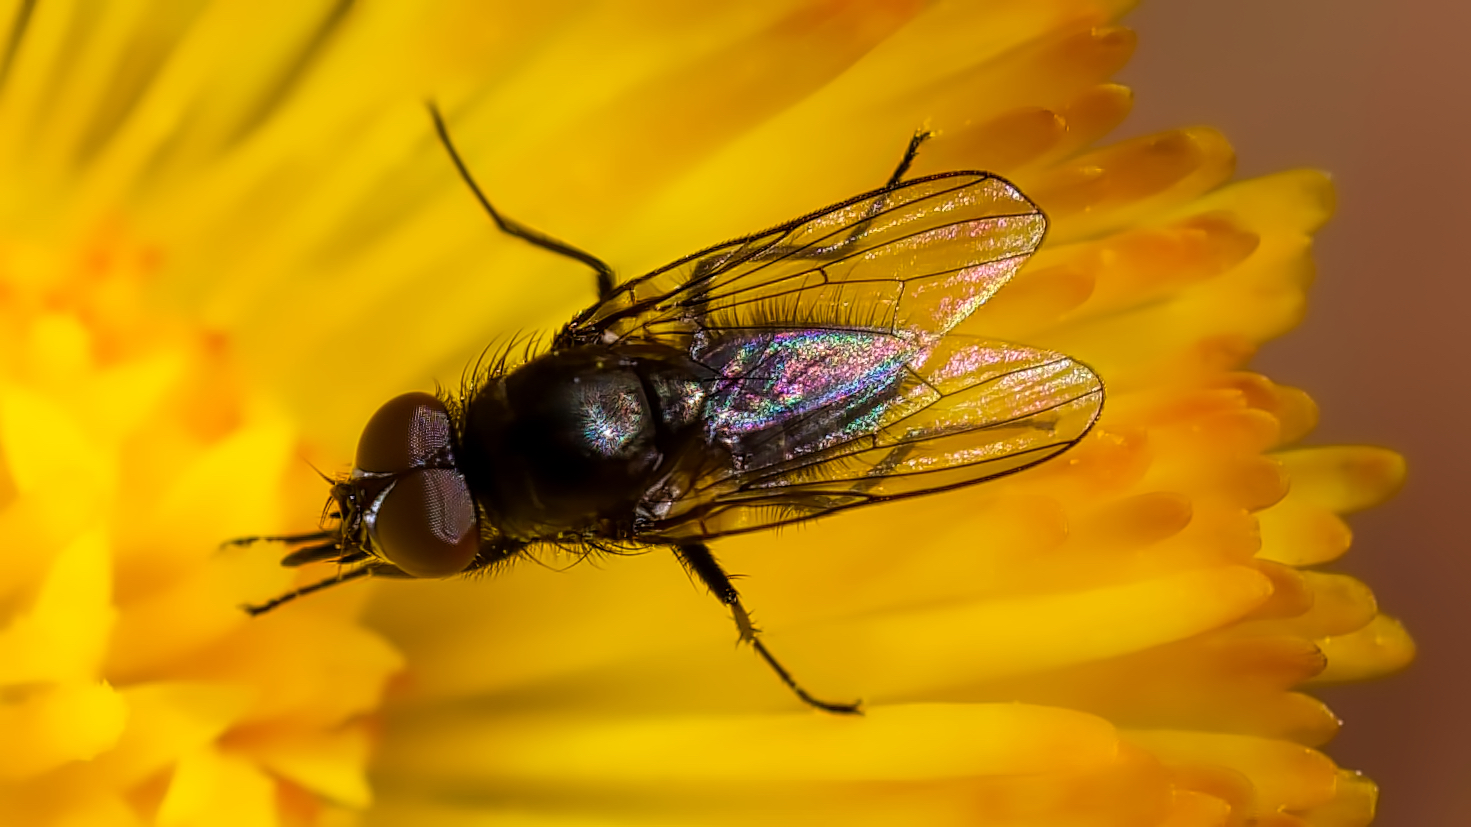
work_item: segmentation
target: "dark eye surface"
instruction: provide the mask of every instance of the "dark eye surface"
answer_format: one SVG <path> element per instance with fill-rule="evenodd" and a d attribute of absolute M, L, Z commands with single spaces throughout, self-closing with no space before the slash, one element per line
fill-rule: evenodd
<path fill-rule="evenodd" d="M 390 562 L 412 576 L 424 578 L 446 577 L 463 571 L 474 559 L 480 546 L 475 507 L 463 476 L 451 469 L 431 468 L 409 472 L 397 478 L 377 510 L 371 528 L 376 545 Z"/>
<path fill-rule="evenodd" d="M 395 397 L 380 407 L 369 420 L 361 435 L 356 456 L 356 466 L 359 470 L 381 473 L 396 473 L 422 466 L 435 456 L 448 452 L 451 440 L 449 415 L 443 403 L 429 393 L 413 392 Z"/>
<path fill-rule="evenodd" d="M 473 561 L 480 547 L 476 510 L 464 477 L 453 467 L 452 436 L 449 415 L 443 403 L 429 393 L 415 392 L 397 396 L 380 407 L 368 421 L 359 440 L 355 467 L 363 472 L 394 475 L 391 485 L 369 519 L 369 532 L 378 551 L 392 564 L 414 577 L 444 577 L 461 572 Z"/>

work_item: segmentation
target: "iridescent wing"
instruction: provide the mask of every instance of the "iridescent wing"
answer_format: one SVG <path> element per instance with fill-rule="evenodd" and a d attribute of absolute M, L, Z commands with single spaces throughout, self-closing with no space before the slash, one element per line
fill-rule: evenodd
<path fill-rule="evenodd" d="M 886 329 L 927 338 L 937 337 L 963 320 L 1005 284 L 1041 243 L 1047 226 L 1045 216 L 1009 182 L 984 172 L 951 172 L 913 180 L 862 195 L 766 231 L 713 247 L 619 286 L 610 297 L 579 315 L 559 334 L 555 348 L 596 341 L 645 339 L 683 348 L 700 332 L 761 326 L 770 321 L 808 326 L 835 325 Z"/>
<path fill-rule="evenodd" d="M 703 419 L 714 455 L 699 467 L 680 469 L 645 500 L 652 523 L 640 539 L 672 542 L 749 531 L 863 505 L 975 483 L 1033 466 L 1073 446 L 1091 427 L 1102 408 L 1102 384 L 1091 370 L 1066 356 L 1016 345 L 946 334 L 995 294 L 1042 243 L 1047 220 L 1036 206 L 1005 180 L 983 172 L 952 172 L 909 181 L 862 195 L 766 231 L 713 247 L 619 286 L 608 299 L 580 314 L 558 335 L 558 348 L 596 341 L 653 341 L 681 349 L 714 376 L 702 389 Z"/>
<path fill-rule="evenodd" d="M 709 466 L 687 489 L 665 503 L 654 533 L 671 540 L 706 538 L 755 530 L 855 507 L 968 485 L 1020 471 L 1054 457 L 1076 444 L 1092 427 L 1101 412 L 1104 395 L 1102 382 L 1087 366 L 1060 354 L 1013 344 L 953 335 L 906 361 L 891 380 L 868 382 L 869 393 L 848 395 L 843 405 L 821 405 L 770 426 L 744 431 L 715 420 L 716 438 L 729 446 L 737 462 Z M 739 399 L 748 383 L 754 397 L 770 397 L 769 371 L 759 370 L 722 391 Z M 834 366 L 821 346 L 813 359 L 831 373 Z"/>

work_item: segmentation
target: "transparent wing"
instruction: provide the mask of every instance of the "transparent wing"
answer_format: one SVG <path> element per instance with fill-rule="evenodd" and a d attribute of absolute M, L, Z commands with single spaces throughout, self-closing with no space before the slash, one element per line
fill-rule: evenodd
<path fill-rule="evenodd" d="M 559 334 L 558 347 L 609 339 L 644 339 L 684 348 L 698 333 L 773 323 L 784 326 L 833 324 L 903 331 L 927 338 L 937 337 L 964 319 L 999 290 L 1043 241 L 1047 222 L 1041 211 L 1007 181 L 983 172 L 953 172 L 918 179 L 868 193 L 763 232 L 713 247 L 619 286 L 610 297 L 579 315 Z"/>
<path fill-rule="evenodd" d="M 1088 367 L 1061 354 L 1002 342 L 952 335 L 908 363 L 904 376 L 885 397 L 854 406 L 843 415 L 855 422 L 877 414 L 877 425 L 851 429 L 847 436 L 824 441 L 803 432 L 809 425 L 827 435 L 844 424 L 833 420 L 831 407 L 821 409 L 827 418 L 809 422 L 802 416 L 742 438 L 727 439 L 735 455 L 766 458 L 753 464 L 711 467 L 675 500 L 654 528 L 660 536 L 676 540 L 739 533 L 828 514 L 839 510 L 973 484 L 1029 468 L 1071 448 L 1090 430 L 1101 412 L 1104 395 L 1102 381 Z"/>

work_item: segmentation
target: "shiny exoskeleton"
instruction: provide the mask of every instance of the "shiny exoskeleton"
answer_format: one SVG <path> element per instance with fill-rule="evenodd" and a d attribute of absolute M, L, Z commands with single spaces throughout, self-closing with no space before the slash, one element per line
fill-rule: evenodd
<path fill-rule="evenodd" d="M 491 522 L 509 542 L 529 543 L 540 539 L 596 536 L 630 542 L 653 517 L 646 499 L 682 469 L 692 469 L 709 454 L 702 420 L 706 390 L 714 376 L 678 350 L 657 345 L 593 345 L 552 352 L 533 360 L 505 376 L 485 383 L 466 403 L 463 415 L 459 465 Z"/>
<path fill-rule="evenodd" d="M 926 134 L 916 135 L 886 186 L 759 233 L 718 245 L 620 285 L 601 259 L 501 216 L 479 191 L 432 106 L 437 132 L 461 176 L 501 231 L 589 266 L 596 272 L 599 300 L 565 325 L 545 352 L 511 368 L 501 361 L 475 374 L 457 394 L 406 393 L 387 401 L 364 426 L 352 472 L 333 481 L 324 531 L 232 541 L 276 540 L 300 545 L 282 560 L 286 566 L 329 560 L 342 566 L 336 575 L 246 609 L 256 615 L 304 594 L 361 577 L 436 578 L 486 569 L 549 548 L 602 552 L 666 547 L 731 610 L 741 635 L 803 701 L 827 711 L 857 712 L 858 703 L 824 703 L 805 692 L 767 650 L 706 540 L 967 485 L 1024 470 L 1068 450 L 1088 433 L 1101 411 L 1105 389 L 1092 370 L 1063 354 L 951 332 L 1004 285 L 1042 242 L 1047 220 L 1013 185 L 989 173 L 961 171 L 903 180 Z"/>

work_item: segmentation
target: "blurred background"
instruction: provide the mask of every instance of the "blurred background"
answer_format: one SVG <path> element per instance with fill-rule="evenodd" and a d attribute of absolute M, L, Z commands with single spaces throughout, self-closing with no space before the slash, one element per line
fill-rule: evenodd
<path fill-rule="evenodd" d="M 1238 150 L 1238 174 L 1246 177 L 1297 165 L 1327 169 L 1338 184 L 1338 215 L 1317 238 L 1318 275 L 1306 321 L 1296 332 L 1263 348 L 1255 365 L 1278 381 L 1303 387 L 1321 404 L 1322 420 L 1310 443 L 1372 443 L 1393 447 L 1408 456 L 1410 475 L 1405 491 L 1385 506 L 1350 517 L 1355 545 L 1335 567 L 1371 582 L 1385 612 L 1404 618 L 1419 644 L 1419 658 L 1409 671 L 1381 682 L 1322 692 L 1346 724 L 1328 751 L 1343 766 L 1364 771 L 1381 785 L 1379 825 L 1441 827 L 1471 824 L 1471 671 L 1466 634 L 1471 625 L 1471 543 L 1456 530 L 1462 510 L 1471 511 L 1471 311 L 1471 207 L 1471 51 L 1466 47 L 1471 5 L 1443 0 L 1172 0 L 1155 0 L 1125 19 L 1141 36 L 1137 56 L 1119 79 L 1136 90 L 1136 106 L 1121 135 L 1137 135 L 1187 123 L 1221 127 Z"/>

